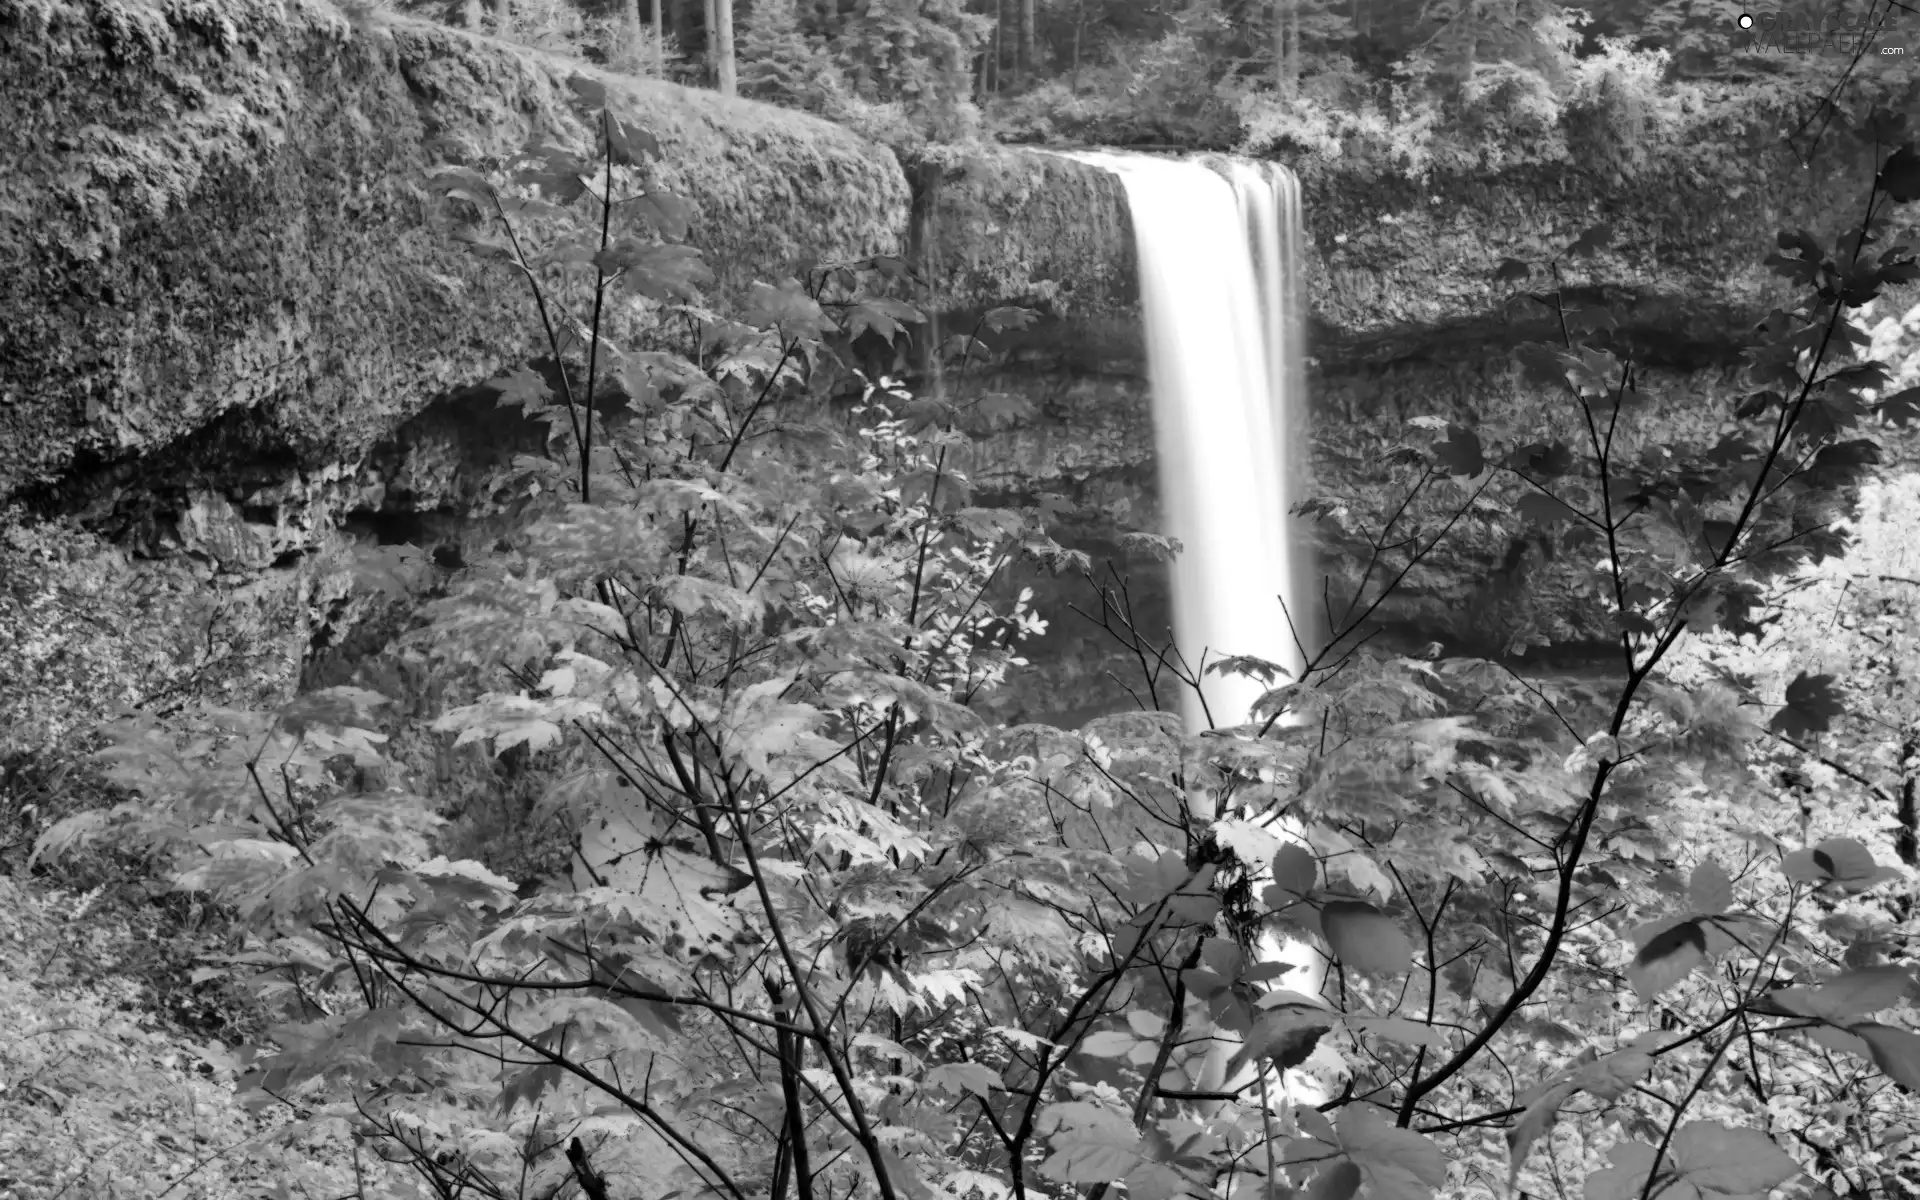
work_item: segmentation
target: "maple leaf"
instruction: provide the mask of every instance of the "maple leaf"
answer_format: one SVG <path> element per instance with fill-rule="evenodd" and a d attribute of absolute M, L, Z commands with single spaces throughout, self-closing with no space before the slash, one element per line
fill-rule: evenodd
<path fill-rule="evenodd" d="M 1479 436 L 1471 428 L 1451 423 L 1447 427 L 1447 437 L 1434 445 L 1435 464 L 1447 474 L 1458 477 L 1478 476 L 1485 467 L 1485 461 Z"/>
<path fill-rule="evenodd" d="M 1097 1104 L 1085 1102 L 1054 1103 L 1041 1111 L 1036 1127 L 1050 1152 L 1039 1168 L 1048 1176 L 1067 1183 L 1086 1184 L 1111 1182 L 1124 1178 L 1145 1160 L 1141 1136 L 1128 1116 Z"/>
<path fill-rule="evenodd" d="M 783 336 L 817 338 L 836 330 L 837 326 L 798 280 L 789 279 L 776 287 L 757 281 L 750 287 L 742 312 L 742 320 L 761 329 L 777 329 Z"/>
<path fill-rule="evenodd" d="M 645 927 L 692 952 L 720 952 L 746 934 L 743 916 L 724 898 L 746 887 L 752 879 L 739 869 L 695 855 L 666 840 L 669 828 L 646 802 L 617 791 L 603 798 L 580 828 L 574 876 L 577 888 L 608 887 L 633 897 L 632 915 Z"/>
<path fill-rule="evenodd" d="M 522 366 L 508 374 L 489 381 L 485 386 L 498 392 L 496 404 L 503 407 L 520 407 L 530 412 L 545 408 L 553 395 L 546 378 L 540 373 L 527 366 Z"/>
<path fill-rule="evenodd" d="M 595 255 L 596 266 L 606 275 L 620 275 L 626 283 L 641 294 L 657 301 L 682 300 L 691 301 L 699 299 L 701 286 L 712 282 L 713 276 L 697 249 L 689 246 L 647 242 L 631 235 L 625 235 Z"/>
<path fill-rule="evenodd" d="M 921 323 L 926 320 L 925 314 L 913 306 L 904 302 L 880 297 L 875 297 L 857 303 L 848 310 L 845 319 L 845 331 L 850 338 L 857 338 L 862 334 L 870 331 L 890 342 L 904 331 L 904 325 Z"/>
<path fill-rule="evenodd" d="M 1802 670 L 1787 687 L 1784 704 L 1769 723 L 1769 729 L 1793 737 L 1803 737 L 1828 730 L 1834 717 L 1841 715 L 1845 710 L 1845 700 L 1835 686 L 1835 678 L 1832 674 L 1810 675 Z"/>

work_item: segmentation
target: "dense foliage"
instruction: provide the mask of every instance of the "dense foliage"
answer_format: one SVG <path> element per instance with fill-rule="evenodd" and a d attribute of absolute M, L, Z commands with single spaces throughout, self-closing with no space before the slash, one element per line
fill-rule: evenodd
<path fill-rule="evenodd" d="M 1193 0 L 1153 5 L 1112 0 L 732 0 L 739 87 L 746 94 L 819 112 L 905 150 L 987 134 L 1009 140 L 1174 145 L 1333 157 L 1377 156 L 1416 175 L 1449 162 L 1497 168 L 1512 160 L 1557 162 L 1640 155 L 1685 142 L 1683 128 L 1711 115 L 1729 88 L 1760 105 L 1815 95 L 1865 108 L 1875 96 L 1892 103 L 1910 83 L 1915 21 L 1902 4 L 1885 0 L 1800 0 L 1766 7 L 1752 28 L 1740 28 L 1735 0 L 1601 0 L 1575 5 L 1546 0 Z M 650 5 L 632 0 L 398 1 L 399 5 L 543 46 L 563 46 L 632 71 L 657 71 L 687 83 L 713 81 L 717 47 L 699 5 L 666 3 L 656 31 Z"/>
<path fill-rule="evenodd" d="M 915 353 L 970 370 L 983 328 L 1027 320 L 1007 309 L 933 347 L 899 260 L 821 265 L 716 311 L 679 201 L 652 185 L 652 138 L 583 81 L 601 136 L 595 162 L 546 144 L 511 162 L 448 166 L 433 177 L 454 235 L 527 291 L 556 370 L 503 377 L 499 397 L 549 422 L 549 455 L 524 457 L 492 482 L 530 524 L 459 574 L 406 646 L 416 671 L 485 688 L 432 721 L 459 742 L 550 761 L 536 813 L 566 830 L 566 858 L 540 879 L 445 854 L 444 816 L 384 748 L 401 732 L 381 693 L 334 686 L 269 712 L 235 706 L 134 713 L 107 729 L 103 760 L 128 799 L 54 824 L 34 848 L 43 862 L 91 842 L 143 854 L 178 887 L 230 910 L 248 939 L 207 969 L 248 980 L 273 1026 L 246 1058 L 245 1095 L 313 1126 L 344 1125 L 414 1180 L 362 1178 L 356 1194 L 525 1197 L 1046 1195 L 1404 1197 L 1507 1188 L 1596 1199 L 1763 1194 L 1779 1186 L 1911 1195 L 1920 1063 L 1906 907 L 1854 813 L 1912 793 L 1913 735 L 1904 630 L 1869 589 L 1846 628 L 1885 655 L 1787 665 L 1766 638 L 1799 638 L 1869 467 L 1874 423 L 1913 420 L 1915 390 L 1892 390 L 1855 316 L 1888 286 L 1920 279 L 1911 249 L 1885 240 L 1890 209 L 1920 198 L 1920 159 L 1901 120 L 1881 111 L 1860 126 L 1879 163 L 1860 225 L 1831 244 L 1784 233 L 1772 264 L 1803 296 L 1768 319 L 1749 355 L 1745 399 L 1702 443 L 1659 442 L 1638 427 L 1633 365 L 1612 348 L 1606 311 L 1568 302 L 1551 263 L 1499 265 L 1555 313 L 1564 337 L 1520 356 L 1565 402 L 1526 429 L 1418 421 L 1387 465 L 1406 497 L 1451 497 L 1447 519 L 1374 531 L 1367 582 L 1298 680 L 1248 657 L 1217 665 L 1274 685 L 1248 723 L 1189 737 L 1159 711 L 1106 717 L 1078 731 L 989 725 L 975 703 L 1004 682 L 1041 617 L 995 583 L 1015 559 L 1085 570 L 1047 536 L 1047 514 L 970 504 L 971 435 L 1009 415 L 1001 397 L 967 407 L 902 391 L 890 374 Z M 1373 605 L 1464 519 L 1514 521 L 1583 561 L 1618 623 L 1618 668 L 1597 680 L 1523 678 L 1489 661 L 1375 655 L 1358 638 Z M 1276 936 L 1308 944 L 1328 966 L 1324 988 L 1297 991 L 1267 950 Z M 1145 668 L 1194 687 L 1175 649 L 1109 613 Z"/>

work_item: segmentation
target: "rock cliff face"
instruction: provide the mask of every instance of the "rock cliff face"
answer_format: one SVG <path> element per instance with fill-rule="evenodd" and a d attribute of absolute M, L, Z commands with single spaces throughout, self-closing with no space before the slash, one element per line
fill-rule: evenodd
<path fill-rule="evenodd" d="M 0 557 L 0 691 L 33 706 L 50 650 L 36 628 L 54 591 L 116 567 L 233 600 L 205 654 L 148 652 L 184 619 L 166 604 L 115 616 L 122 626 L 98 645 L 97 693 L 66 695 L 55 709 L 93 712 L 161 690 L 283 689 L 311 647 L 314 619 L 339 613 L 347 595 L 335 530 L 454 504 L 467 447 L 503 444 L 512 431 L 460 432 L 463 392 L 534 352 L 522 299 L 432 226 L 420 181 L 434 165 L 504 157 L 535 135 L 584 150 L 591 137 L 577 82 L 598 80 L 640 111 L 664 150 L 657 181 L 692 204 L 693 231 L 726 292 L 786 274 L 794 262 L 903 252 L 928 269 L 948 329 L 994 304 L 1032 303 L 1047 319 L 1012 342 L 1012 365 L 985 385 L 1038 398 L 1040 417 L 991 446 L 978 481 L 1005 494 L 1065 491 L 1143 525 L 1153 521 L 1151 442 L 1137 327 L 1133 235 L 1117 179 L 1057 155 L 1004 149 L 906 165 L 837 126 L 766 106 L 624 77 L 487 39 L 408 20 L 356 25 L 326 0 L 0 0 L 0 385 L 0 495 L 72 536 L 10 531 Z M 1599 252 L 1558 263 L 1562 279 L 1621 315 L 1620 340 L 1659 369 L 1676 421 L 1721 394 L 1740 330 L 1777 295 L 1759 263 L 1776 226 L 1832 233 L 1856 212 L 1865 157 L 1835 138 L 1803 169 L 1747 97 L 1707 97 L 1689 136 L 1662 157 L 1582 167 L 1436 172 L 1417 183 L 1382 165 L 1337 162 L 1303 169 L 1310 237 L 1317 466 L 1327 487 L 1365 490 L 1368 460 L 1408 417 L 1539 406 L 1503 366 L 1507 345 L 1546 333 L 1545 314 L 1494 272 L 1503 258 L 1543 264 L 1602 220 L 1613 234 Z M 1499 639 L 1460 620 L 1527 560 L 1486 538 L 1420 581 L 1396 619 L 1463 639 Z M 142 684 L 110 665 L 122 642 Z"/>
<path fill-rule="evenodd" d="M 569 84 L 592 68 L 421 23 L 358 30 L 334 6 L 312 0 L 229 0 L 193 7 L 144 0 L 0 1 L 0 282 L 0 494 L 137 459 L 228 421 L 250 455 L 282 451 L 304 464 L 351 460 L 430 399 L 525 354 L 530 331 L 521 300 L 427 222 L 422 180 L 433 164 L 509 156 L 535 135 L 587 150 L 589 113 Z M 659 182 L 694 205 L 693 240 L 721 270 L 723 288 L 781 269 L 803 253 L 829 258 L 895 250 L 908 221 L 905 179 L 890 155 L 821 120 L 641 80 L 615 80 L 663 145 Z"/>
<path fill-rule="evenodd" d="M 1764 96 L 1725 90 L 1698 96 L 1684 126 L 1657 152 L 1501 170 L 1434 170 L 1419 182 L 1377 165 L 1310 160 L 1300 167 L 1311 260 L 1308 271 L 1313 493 L 1355 502 L 1356 515 L 1386 498 L 1379 461 L 1421 415 L 1473 423 L 1549 426 L 1566 401 L 1523 382 L 1510 359 L 1514 345 L 1558 337 L 1553 312 L 1527 295 L 1560 283 L 1574 306 L 1603 306 L 1617 323 L 1611 341 L 1639 364 L 1648 404 L 1638 417 L 1650 437 L 1709 436 L 1731 415 L 1746 332 L 1790 291 L 1763 264 L 1778 229 L 1806 229 L 1827 241 L 1857 220 L 1873 167 L 1862 146 L 1843 136 L 1789 145 Z M 1015 366 L 975 386 L 1037 397 L 1039 414 L 988 449 L 977 482 L 1003 494 L 1062 493 L 1100 514 L 1082 527 L 1088 547 L 1113 548 L 1104 524 L 1155 524 L 1152 414 L 1140 359 L 1131 231 L 1122 198 L 1102 171 L 1062 158 L 1011 150 L 979 157 L 928 181 L 916 194 L 944 308 L 963 313 L 1017 296 L 1048 311 L 1049 319 L 1013 340 Z M 1501 654 L 1522 631 L 1551 637 L 1565 653 L 1607 637 L 1598 602 L 1573 595 L 1568 567 L 1492 523 L 1467 521 L 1377 615 L 1409 640 L 1440 640 L 1451 649 Z M 1336 596 L 1352 583 L 1362 548 L 1332 536 L 1322 548 Z M 1061 630 L 1044 657 L 1057 664 L 1106 661 L 1097 644 Z M 1136 602 L 1155 615 L 1166 611 L 1155 570 L 1135 571 Z M 1904 312 L 1918 298 L 1914 288 L 1883 301 L 1882 312 Z M 1098 683 L 1074 677 L 1059 690 L 1083 695 Z M 1109 687 L 1094 707 L 1125 698 Z"/>
<path fill-rule="evenodd" d="M 419 22 L 359 27 L 325 0 L 0 0 L 0 372 L 0 501 L 23 498 L 37 514 L 80 520 L 52 563 L 39 537 L 0 547 L 0 571 L 15 588 L 0 617 L 0 728 L 39 697 L 46 584 L 107 569 L 91 555 L 135 554 L 134 573 L 187 571 L 195 586 L 240 597 L 227 612 L 240 642 L 277 648 L 273 663 L 219 655 L 223 673 L 285 687 L 301 660 L 308 613 L 331 603 L 316 563 L 342 510 L 381 503 L 359 465 L 369 449 L 426 405 L 529 357 L 532 333 L 521 297 L 430 224 L 421 180 L 434 164 L 509 155 L 534 136 L 588 149 L 588 112 L 572 84 L 594 68 Z M 891 154 L 821 120 L 642 80 L 610 79 L 662 144 L 658 184 L 692 202 L 694 242 L 717 268 L 722 294 L 810 254 L 825 259 L 896 251 L 908 225 L 909 189 Z M 129 627 L 124 655 L 88 639 L 101 694 L 65 697 L 55 709 L 140 701 L 190 667 L 149 664 L 142 630 Z M 179 615 L 165 607 L 127 621 L 163 632 Z"/>

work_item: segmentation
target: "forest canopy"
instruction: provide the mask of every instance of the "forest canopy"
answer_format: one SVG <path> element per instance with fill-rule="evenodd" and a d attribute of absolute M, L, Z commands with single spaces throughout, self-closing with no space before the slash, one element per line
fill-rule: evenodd
<path fill-rule="evenodd" d="M 1837 77 L 1878 92 L 1909 84 L 1920 19 L 1890 0 L 1787 0 L 1750 13 L 1738 0 L 1606 0 L 1576 5 L 1544 0 L 813 0 L 499 0 L 395 0 L 403 8 L 678 80 L 728 89 L 826 114 L 898 145 L 989 136 L 1006 140 L 1289 149 L 1296 153 L 1337 153 L 1341 142 L 1423 122 L 1441 127 L 1506 122 L 1509 141 L 1525 141 L 1528 122 L 1571 105 L 1607 105 L 1619 120 L 1645 122 L 1638 110 L 1668 102 L 1676 85 L 1768 85 L 1783 100 L 1825 92 Z"/>

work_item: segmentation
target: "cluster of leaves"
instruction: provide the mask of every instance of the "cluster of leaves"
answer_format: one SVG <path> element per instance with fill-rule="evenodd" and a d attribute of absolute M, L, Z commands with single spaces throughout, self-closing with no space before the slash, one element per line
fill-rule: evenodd
<path fill-rule="evenodd" d="M 24 1198 L 69 1195 L 136 1198 L 179 1194 L 194 1197 L 336 1195 L 359 1187 L 371 1196 L 404 1179 L 400 1168 L 384 1169 L 345 1145 L 339 1128 L 318 1128 L 277 1114 L 260 1121 L 235 1102 L 233 1083 L 239 1065 L 223 1042 L 183 1034 L 155 1013 L 135 962 L 152 947 L 152 923 L 99 887 L 80 894 L 31 887 L 0 875 L 0 1014 L 11 1034 L 0 1050 L 0 1193 Z"/>
<path fill-rule="evenodd" d="M 1786 705 L 1768 725 L 1767 763 L 1783 793 L 1798 798 L 1810 824 L 1817 816 L 1828 829 L 1841 814 L 1857 828 L 1886 830 L 1903 865 L 1920 865 L 1915 794 L 1920 775 L 1920 712 L 1913 690 L 1911 641 L 1920 604 L 1920 574 L 1909 532 L 1918 518 L 1913 477 L 1872 486 L 1863 493 L 1861 511 L 1849 525 L 1851 547 L 1847 556 L 1783 583 L 1767 601 L 1776 616 L 1761 635 L 1737 638 L 1724 631 L 1698 641 L 1674 665 L 1674 677 L 1690 685 L 1732 679 L 1743 691 L 1785 699 Z"/>
<path fill-rule="evenodd" d="M 1078 732 L 986 726 L 969 703 L 1002 683 L 1037 615 L 988 598 L 1010 560 L 1086 568 L 1049 539 L 1038 514 L 970 504 L 971 431 L 1002 414 L 909 394 L 868 366 L 910 351 L 973 360 L 979 331 L 923 348 L 924 315 L 883 289 L 910 273 L 894 259 L 831 266 L 751 289 L 731 316 L 708 307 L 680 201 L 651 187 L 652 139 L 590 87 L 601 139 L 593 161 L 558 146 L 437 176 L 461 239 L 526 283 L 560 372 L 503 379 L 500 395 L 551 422 L 550 454 L 521 459 L 496 482 L 538 515 L 520 543 L 463 573 L 412 643 L 434 670 L 501 669 L 510 682 L 434 722 L 462 741 L 553 756 L 563 773 L 539 803 L 574 831 L 567 878 L 517 881 L 435 852 L 440 816 L 402 784 L 343 788 L 344 766 L 384 767 L 379 694 L 332 687 L 270 713 L 218 709 L 118 723 L 106 758 L 134 799 L 54 826 L 38 853 L 109 835 L 155 856 L 178 884 L 229 904 L 258 940 L 231 960 L 284 1019 L 250 1061 L 249 1095 L 318 1118 L 347 1118 L 440 1196 L 604 1196 L 659 1188 L 730 1197 L 1103 1195 L 1117 1183 L 1134 1196 L 1419 1197 L 1484 1181 L 1558 1193 L 1561 1155 L 1588 1159 L 1587 1196 L 1758 1195 L 1808 1169 L 1832 1181 L 1846 1164 L 1789 1155 L 1771 1136 L 1781 1096 L 1851 1109 L 1890 1180 L 1912 1130 L 1888 1084 L 1920 1087 L 1920 1037 L 1899 1023 L 1914 982 L 1897 946 L 1848 914 L 1889 877 L 1865 844 L 1841 835 L 1796 848 L 1757 807 L 1710 838 L 1676 841 L 1676 816 L 1752 788 L 1754 726 L 1734 682 L 1680 689 L 1665 666 L 1689 630 L 1757 628 L 1777 581 L 1842 547 L 1834 522 L 1874 453 L 1863 423 L 1897 417 L 1847 313 L 1917 273 L 1911 252 L 1884 242 L 1888 207 L 1920 198 L 1920 157 L 1905 143 L 1881 164 L 1862 225 L 1830 246 L 1792 234 L 1774 263 L 1808 298 L 1769 317 L 1750 360 L 1751 393 L 1711 445 L 1657 444 L 1635 429 L 1634 367 L 1591 337 L 1604 324 L 1547 291 L 1565 337 L 1524 357 L 1565 392 L 1576 440 L 1540 440 L 1446 424 L 1397 456 L 1415 494 L 1453 489 L 1464 513 L 1497 484 L 1522 490 L 1515 514 L 1584 559 L 1617 618 L 1621 670 L 1611 685 L 1522 679 L 1492 662 L 1371 656 L 1353 643 L 1370 612 L 1453 527 L 1385 531 L 1331 642 L 1295 680 L 1245 656 L 1212 666 L 1274 684 L 1245 723 L 1186 737 L 1160 712 L 1103 718 Z M 1182 660 L 1103 604 L 1111 628 L 1148 664 Z M 1811 721 L 1829 692 L 1789 688 L 1786 720 Z M 1825 1155 L 1828 1126 L 1779 1124 Z M 1309 964 L 1274 959 L 1275 937 L 1307 947 Z M 1869 124 L 1883 146 L 1905 136 L 1885 114 Z M 1738 1054 L 1738 1087 L 1710 1085 Z"/>
<path fill-rule="evenodd" d="M 289 669 L 290 647 L 275 631 L 285 616 L 276 598 L 245 591 L 184 560 L 142 564 L 71 521 L 38 521 L 20 504 L 0 508 L 0 757 L 21 762 L 82 733 L 86 715 L 129 705 L 153 709 L 177 707 L 189 696 L 220 695 L 255 704 L 270 696 Z"/>

